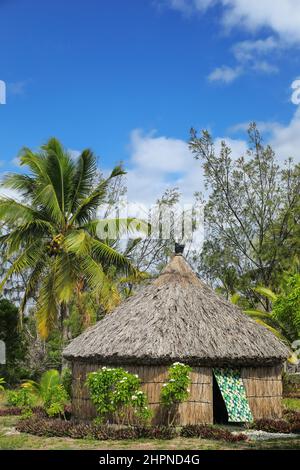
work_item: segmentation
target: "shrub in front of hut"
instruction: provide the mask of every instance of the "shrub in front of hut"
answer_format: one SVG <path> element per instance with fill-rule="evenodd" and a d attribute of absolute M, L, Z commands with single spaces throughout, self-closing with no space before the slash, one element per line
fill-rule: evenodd
<path fill-rule="evenodd" d="M 213 426 L 207 425 L 187 425 L 182 427 L 180 435 L 186 438 L 197 438 L 217 440 L 224 440 L 228 442 L 236 442 L 243 441 L 247 440 L 247 436 L 243 433 L 235 434 L 227 430 Z"/>
<path fill-rule="evenodd" d="M 292 432 L 292 424 L 287 421 L 283 419 L 270 419 L 265 418 L 257 420 L 251 425 L 251 428 L 262 431 L 273 433 L 288 433 Z"/>
<path fill-rule="evenodd" d="M 172 428 L 165 426 L 130 426 L 118 427 L 103 425 L 98 425 L 94 423 L 87 423 L 44 418 L 34 416 L 30 418 L 19 422 L 16 427 L 18 431 L 39 436 L 54 437 L 67 437 L 77 439 L 85 439 L 83 438 L 102 440 L 118 440 L 141 439 L 171 439 L 178 436 L 178 432 L 176 428 Z"/>
<path fill-rule="evenodd" d="M 110 419 L 112 415 L 119 424 L 129 424 L 138 420 L 146 423 L 151 417 L 151 411 L 148 406 L 147 398 L 144 392 L 140 389 L 141 385 L 141 381 L 137 375 L 129 373 L 122 368 L 114 368 L 102 367 L 102 369 L 88 374 L 86 384 L 88 388 L 92 402 L 95 406 L 98 415 L 96 419 L 97 423 L 102 423 L 106 420 Z"/>
<path fill-rule="evenodd" d="M 168 426 L 173 425 L 176 418 L 177 413 L 179 404 L 187 400 L 190 392 L 189 388 L 191 381 L 190 376 L 191 368 L 190 366 L 177 362 L 168 368 L 168 381 L 164 383 L 161 391 L 161 400 L 163 404 L 168 410 Z"/>

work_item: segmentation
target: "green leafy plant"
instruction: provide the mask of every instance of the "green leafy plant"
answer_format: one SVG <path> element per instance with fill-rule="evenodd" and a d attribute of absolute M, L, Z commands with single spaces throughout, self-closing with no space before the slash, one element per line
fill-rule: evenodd
<path fill-rule="evenodd" d="M 96 372 L 88 374 L 86 384 L 89 390 L 92 401 L 96 408 L 98 415 L 98 421 L 102 423 L 105 418 L 108 419 L 113 415 L 118 422 L 122 423 L 138 419 L 146 422 L 151 416 L 151 412 L 148 406 L 147 398 L 144 392 L 140 390 L 141 383 L 139 378 L 136 374 L 132 374 L 121 368 L 110 368 L 104 367 Z M 132 413 L 136 417 L 132 418 Z"/>
<path fill-rule="evenodd" d="M 64 409 L 69 400 L 68 394 L 65 388 L 62 383 L 62 378 L 57 370 L 53 369 L 45 372 L 42 376 L 39 382 L 32 381 L 28 381 L 22 384 L 22 388 L 29 391 L 37 396 L 38 399 L 42 401 L 44 407 L 47 414 L 52 417 L 59 415 L 64 416 Z"/>
<path fill-rule="evenodd" d="M 64 368 L 61 374 L 61 382 L 69 396 L 71 396 L 72 378 L 72 374 L 71 369 L 67 367 L 68 368 Z"/>
<path fill-rule="evenodd" d="M 7 403 L 9 406 L 13 406 L 21 408 L 32 407 L 34 404 L 35 400 L 33 395 L 30 390 L 22 388 L 15 390 L 8 390 L 7 393 Z"/>
<path fill-rule="evenodd" d="M 66 403 L 68 403 L 69 397 L 65 389 L 62 384 L 56 384 L 48 390 L 46 395 L 44 404 L 45 410 L 49 417 L 60 416 L 66 417 L 64 412 Z"/>
<path fill-rule="evenodd" d="M 18 390 L 11 390 L 7 391 L 7 404 L 10 406 L 19 408 L 21 412 L 22 417 L 27 418 L 32 416 L 32 409 L 35 403 L 35 398 L 31 391 L 27 389 L 23 388 L 19 388 Z"/>
<path fill-rule="evenodd" d="M 4 385 L 6 382 L 4 378 L 0 377 L 0 392 L 3 392 L 5 390 Z"/>
<path fill-rule="evenodd" d="M 164 383 L 162 388 L 160 397 L 163 405 L 167 407 L 168 411 L 168 425 L 172 425 L 175 421 L 178 408 L 178 405 L 187 399 L 189 395 L 190 391 L 189 387 L 191 382 L 190 376 L 191 368 L 187 365 L 177 362 L 168 369 L 168 381 Z"/>

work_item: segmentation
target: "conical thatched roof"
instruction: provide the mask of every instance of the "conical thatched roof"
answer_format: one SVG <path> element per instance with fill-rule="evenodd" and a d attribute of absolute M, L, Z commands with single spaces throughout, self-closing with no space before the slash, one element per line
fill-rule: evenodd
<path fill-rule="evenodd" d="M 117 364 L 160 364 L 181 361 L 191 364 L 225 365 L 229 364 L 236 365 L 272 364 L 286 359 L 289 351 L 269 330 L 250 319 L 235 306 L 218 295 L 198 278 L 181 255 L 175 255 L 159 277 L 150 285 L 124 302 L 105 318 L 76 338 L 66 348 L 63 354 L 65 358 Z"/>

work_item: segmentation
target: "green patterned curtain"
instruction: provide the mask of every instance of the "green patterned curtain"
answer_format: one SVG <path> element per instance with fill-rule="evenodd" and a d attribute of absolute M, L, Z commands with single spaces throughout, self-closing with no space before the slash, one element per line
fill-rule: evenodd
<path fill-rule="evenodd" d="M 246 391 L 239 370 L 224 368 L 220 369 L 213 369 L 214 374 L 223 398 L 227 409 L 229 422 L 249 422 L 253 421 L 253 417 L 249 405 L 246 395 Z"/>

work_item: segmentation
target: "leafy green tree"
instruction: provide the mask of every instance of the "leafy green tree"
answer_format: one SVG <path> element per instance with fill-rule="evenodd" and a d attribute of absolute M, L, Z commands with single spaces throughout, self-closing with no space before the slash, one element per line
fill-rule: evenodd
<path fill-rule="evenodd" d="M 27 342 L 23 332 L 20 331 L 18 327 L 18 308 L 7 299 L 0 299 L 0 340 L 4 341 L 6 348 L 6 364 L 0 365 L 0 376 L 3 376 L 8 384 L 13 385 L 19 382 L 19 380 L 25 377 L 28 372 L 24 361 L 27 351 Z"/>
<path fill-rule="evenodd" d="M 284 291 L 275 298 L 273 305 L 273 314 L 275 318 L 283 325 L 289 336 L 292 341 L 300 339 L 300 274 L 295 274 L 288 277 L 285 281 L 285 286 Z"/>
<path fill-rule="evenodd" d="M 105 199 L 111 181 L 125 173 L 121 167 L 115 167 L 107 179 L 97 177 L 96 158 L 90 150 L 84 150 L 75 162 L 57 139 L 52 138 L 36 153 L 28 148 L 23 149 L 20 158 L 21 167 L 28 167 L 29 173 L 23 174 L 9 174 L 4 178 L 2 185 L 19 193 L 19 198 L 0 198 L 0 220 L 6 227 L 7 233 L 1 237 L 1 243 L 5 248 L 5 257 L 12 262 L 1 283 L 1 289 L 12 276 L 27 272 L 29 276 L 20 309 L 22 314 L 28 301 L 36 296 L 38 329 L 41 336 L 46 338 L 51 330 L 59 323 L 65 341 L 69 337 L 67 321 L 69 316 L 69 305 L 76 289 L 89 292 L 101 303 L 103 296 L 118 297 L 117 290 L 112 288 L 106 274 L 108 268 L 112 265 L 125 272 L 135 271 L 128 258 L 120 253 L 111 246 L 108 236 L 100 239 L 97 235 L 99 226 L 106 230 L 109 222 L 115 223 L 119 231 L 129 226 L 131 219 L 120 219 L 100 221 L 97 217 L 97 211 Z"/>
<path fill-rule="evenodd" d="M 300 338 L 300 274 L 287 274 L 283 276 L 280 289 L 280 293 L 277 294 L 270 289 L 262 286 L 259 286 L 253 289 L 257 294 L 268 299 L 271 307 L 270 311 L 266 311 L 259 308 L 254 309 L 244 308 L 244 312 L 261 324 L 271 330 L 274 334 L 287 343 L 291 343 Z M 243 308 L 248 302 L 242 298 L 240 294 L 236 293 L 230 299 L 233 303 L 238 305 Z"/>
<path fill-rule="evenodd" d="M 230 148 L 223 141 L 219 152 L 215 148 L 213 140 L 206 130 L 199 137 L 193 129 L 191 133 L 190 148 L 195 158 L 201 161 L 209 194 L 205 209 L 206 239 L 200 259 L 199 268 L 214 285 L 221 287 L 227 298 L 237 291 L 243 294 L 255 306 L 259 301 L 265 310 L 269 311 L 271 307 L 269 299 L 260 296 L 251 288 L 260 285 L 277 290 L 282 273 L 293 256 L 299 255 L 299 243 L 296 235 L 299 225 L 300 169 L 289 160 L 284 168 L 280 166 L 273 151 L 270 146 L 265 146 L 254 122 L 249 129 L 249 149 L 246 155 L 236 159 L 232 157 Z"/>

